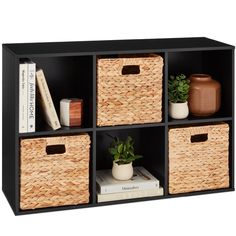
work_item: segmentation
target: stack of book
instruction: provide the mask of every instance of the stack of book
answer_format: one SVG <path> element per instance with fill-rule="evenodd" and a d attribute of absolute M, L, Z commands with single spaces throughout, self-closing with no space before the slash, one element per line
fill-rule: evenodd
<path fill-rule="evenodd" d="M 119 200 L 138 198 L 158 196 L 163 196 L 163 189 L 160 185 L 159 180 L 157 179 L 149 172 L 143 167 L 134 167 L 134 172 L 133 176 L 130 180 L 124 181 L 120 181 L 113 178 L 112 175 L 111 170 L 99 170 L 96 172 L 97 192 L 97 202 L 103 202 Z"/>
<path fill-rule="evenodd" d="M 19 133 L 35 132 L 36 114 L 36 86 L 38 91 L 37 95 L 41 105 L 44 113 L 45 119 L 49 126 L 51 126 L 53 130 L 59 129 L 61 127 L 51 96 L 44 74 L 42 69 L 38 69 L 36 72 L 36 64 L 30 60 L 26 60 L 20 63 L 19 68 Z"/>

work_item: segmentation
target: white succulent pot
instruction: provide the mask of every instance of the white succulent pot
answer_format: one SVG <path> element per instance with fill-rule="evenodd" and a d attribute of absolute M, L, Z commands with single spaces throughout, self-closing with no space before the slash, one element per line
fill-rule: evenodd
<path fill-rule="evenodd" d="M 172 118 L 177 119 L 183 119 L 187 117 L 188 117 L 189 113 L 189 110 L 187 101 L 183 103 L 175 103 L 169 102 L 169 114 Z"/>
<path fill-rule="evenodd" d="M 123 164 L 119 165 L 115 162 L 113 162 L 112 173 L 112 175 L 115 179 L 120 180 L 130 180 L 128 179 L 132 178 L 133 174 L 133 169 L 132 162 L 128 164 Z"/>

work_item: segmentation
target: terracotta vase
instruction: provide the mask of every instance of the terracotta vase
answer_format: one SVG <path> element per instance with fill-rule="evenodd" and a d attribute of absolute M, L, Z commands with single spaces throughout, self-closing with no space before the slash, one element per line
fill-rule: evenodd
<path fill-rule="evenodd" d="M 221 86 L 219 82 L 213 79 L 210 75 L 204 74 L 192 74 L 189 79 L 190 81 L 190 86 L 189 97 L 188 101 L 190 113 L 196 116 L 208 116 L 212 115 L 217 112 L 220 108 L 221 102 Z"/>

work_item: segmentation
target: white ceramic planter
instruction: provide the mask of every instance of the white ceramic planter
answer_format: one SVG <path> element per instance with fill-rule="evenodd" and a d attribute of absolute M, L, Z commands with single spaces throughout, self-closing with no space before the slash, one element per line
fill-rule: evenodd
<path fill-rule="evenodd" d="M 129 180 L 133 175 L 133 169 L 132 162 L 128 164 L 126 164 L 118 165 L 117 163 L 113 162 L 112 173 L 113 177 L 118 180 Z"/>
<path fill-rule="evenodd" d="M 183 103 L 175 103 L 169 102 L 169 114 L 172 118 L 177 119 L 183 119 L 187 117 L 188 117 L 189 113 L 188 103 L 187 102 Z"/>

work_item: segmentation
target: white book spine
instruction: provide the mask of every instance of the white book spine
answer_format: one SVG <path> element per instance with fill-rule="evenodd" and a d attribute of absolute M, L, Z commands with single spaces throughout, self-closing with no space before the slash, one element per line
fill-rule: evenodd
<path fill-rule="evenodd" d="M 164 192 L 162 187 L 159 188 L 146 190 L 134 191 L 127 192 L 121 193 L 104 194 L 97 194 L 97 202 L 103 202 L 121 200 L 130 199 L 148 197 L 161 196 L 165 193 Z"/>
<path fill-rule="evenodd" d="M 141 183 L 126 183 L 125 185 L 121 183 L 121 184 L 112 185 L 104 186 L 100 186 L 99 189 L 101 194 L 106 194 L 122 192 L 137 191 L 142 190 L 146 190 L 155 188 L 159 188 L 159 181 L 157 180 L 152 180 L 154 181 L 150 181 Z"/>
<path fill-rule="evenodd" d="M 35 132 L 35 108 L 36 90 L 36 81 L 35 77 L 36 69 L 36 64 L 34 63 L 29 63 L 28 66 L 28 117 L 27 115 L 28 121 L 28 132 Z"/>
<path fill-rule="evenodd" d="M 27 99 L 28 93 L 27 88 L 28 78 L 27 73 L 28 69 L 27 68 L 27 64 L 24 63 L 19 65 L 19 133 L 26 133 L 28 129 L 27 120 L 27 115 L 28 117 L 27 110 Z"/>

